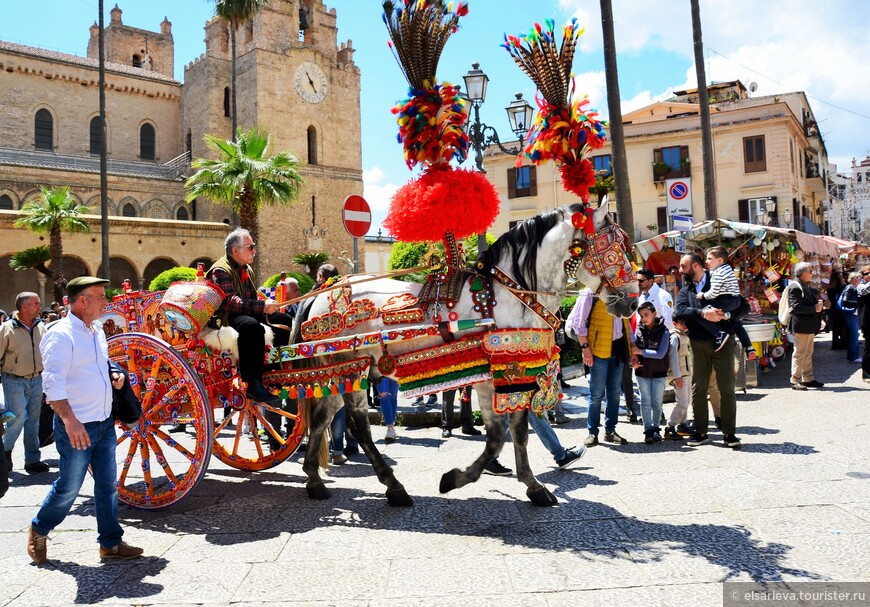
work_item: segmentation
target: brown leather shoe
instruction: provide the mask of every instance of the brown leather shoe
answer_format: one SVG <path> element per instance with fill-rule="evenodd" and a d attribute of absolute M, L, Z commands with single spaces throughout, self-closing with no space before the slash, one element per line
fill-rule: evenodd
<path fill-rule="evenodd" d="M 47 558 L 47 546 L 48 536 L 39 534 L 31 527 L 29 533 L 27 549 L 28 554 L 35 564 L 40 565 L 46 562 Z"/>
<path fill-rule="evenodd" d="M 121 543 L 113 547 L 109 548 L 101 546 L 99 550 L 100 558 L 102 560 L 113 559 L 122 559 L 126 560 L 140 557 L 144 552 L 143 548 L 133 547 L 122 541 Z"/>

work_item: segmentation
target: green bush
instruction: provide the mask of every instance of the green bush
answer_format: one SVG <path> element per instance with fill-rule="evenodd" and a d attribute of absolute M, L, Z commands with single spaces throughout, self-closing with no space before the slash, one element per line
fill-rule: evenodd
<path fill-rule="evenodd" d="M 148 288 L 151 291 L 165 291 L 173 282 L 186 281 L 194 281 L 196 278 L 196 269 L 187 267 L 175 267 L 167 270 L 157 275 L 151 282 Z"/>
<path fill-rule="evenodd" d="M 308 276 L 304 274 L 292 272 L 288 272 L 286 277 L 293 278 L 298 282 L 301 294 L 307 294 L 313 287 L 316 282 Z M 267 279 L 263 284 L 263 286 L 268 288 L 276 286 L 280 279 L 280 274 L 274 274 Z"/>

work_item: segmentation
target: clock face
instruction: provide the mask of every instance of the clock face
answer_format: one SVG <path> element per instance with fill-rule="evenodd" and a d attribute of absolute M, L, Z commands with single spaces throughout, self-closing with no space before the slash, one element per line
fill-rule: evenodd
<path fill-rule="evenodd" d="M 328 91 L 328 81 L 323 71 L 316 64 L 309 62 L 304 62 L 296 69 L 294 77 L 294 85 L 297 92 L 304 101 L 315 104 L 321 102 L 326 98 Z"/>

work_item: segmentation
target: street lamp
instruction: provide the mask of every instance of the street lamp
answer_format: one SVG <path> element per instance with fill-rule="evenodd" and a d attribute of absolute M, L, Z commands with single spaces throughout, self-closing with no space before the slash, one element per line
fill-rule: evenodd
<path fill-rule="evenodd" d="M 766 210 L 766 214 L 770 221 L 769 224 L 772 225 L 776 222 L 776 213 L 775 215 L 776 207 L 776 202 L 772 197 L 767 197 L 765 204 Z"/>
<path fill-rule="evenodd" d="M 788 228 L 791 228 L 791 211 L 789 208 L 785 208 L 783 212 L 783 219 L 786 224 Z"/>
<path fill-rule="evenodd" d="M 463 78 L 465 83 L 466 93 L 460 94 L 471 104 L 474 111 L 473 120 L 466 121 L 466 128 L 470 143 L 475 151 L 475 163 L 479 172 L 486 173 L 483 167 L 483 150 L 490 145 L 495 144 L 503 153 L 514 156 L 518 155 L 522 152 L 524 139 L 534 115 L 534 108 L 522 97 L 522 93 L 516 93 L 515 98 L 506 108 L 511 129 L 519 141 L 516 147 L 507 148 L 501 143 L 496 130 L 492 127 L 480 122 L 479 110 L 485 99 L 489 78 L 480 68 L 479 63 L 473 63 L 471 68 Z M 478 234 L 478 255 L 486 249 L 485 234 Z"/>
<path fill-rule="evenodd" d="M 480 69 L 478 63 L 473 63 L 472 68 L 464 77 L 466 92 L 464 96 L 471 104 L 474 111 L 473 120 L 469 120 L 466 124 L 469 140 L 475 151 L 475 163 L 478 170 L 485 173 L 483 166 L 483 150 L 490 145 L 494 144 L 505 154 L 516 156 L 522 152 L 524 139 L 534 115 L 534 108 L 523 98 L 522 93 L 516 93 L 515 98 L 506 108 L 511 129 L 518 140 L 518 146 L 507 148 L 501 143 L 496 130 L 492 127 L 480 122 L 479 109 L 485 100 L 489 77 Z"/>

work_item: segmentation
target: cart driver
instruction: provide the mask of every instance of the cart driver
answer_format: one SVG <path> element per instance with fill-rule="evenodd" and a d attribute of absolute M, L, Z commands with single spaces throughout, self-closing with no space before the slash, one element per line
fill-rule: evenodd
<path fill-rule="evenodd" d="M 292 317 L 278 311 L 278 304 L 273 299 L 260 299 L 257 294 L 256 280 L 251 265 L 256 255 L 256 246 L 248 230 L 238 227 L 228 234 L 224 244 L 226 254 L 215 262 L 205 276 L 224 291 L 225 297 L 213 320 L 217 320 L 220 326 L 230 326 L 238 332 L 239 372 L 242 380 L 247 383 L 246 396 L 260 402 L 275 399 L 262 384 L 265 350 L 265 330 L 262 323 L 292 327 Z M 283 346 L 289 343 L 289 331 L 274 325 L 274 346 Z"/>

